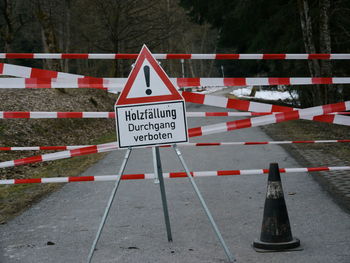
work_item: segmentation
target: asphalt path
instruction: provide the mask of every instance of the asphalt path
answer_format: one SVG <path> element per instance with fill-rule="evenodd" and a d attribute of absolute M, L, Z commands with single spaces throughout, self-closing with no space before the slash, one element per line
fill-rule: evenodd
<path fill-rule="evenodd" d="M 199 178 L 195 179 L 228 246 L 239 262 L 350 262 L 350 216 L 341 210 L 307 173 L 283 174 L 282 179 L 293 235 L 301 240 L 303 251 L 276 253 L 256 253 L 251 246 L 253 240 L 259 237 L 266 191 L 267 175 L 243 175 Z M 187 178 L 165 179 L 165 181 L 173 238 L 173 242 L 168 244 L 164 222 L 159 187 L 153 180 L 122 181 L 92 262 L 102 263 L 118 262 L 227 262 L 225 254 L 213 231 L 205 214 Z M 18 262 L 33 263 L 66 262 L 85 262 L 102 216 L 114 182 L 82 182 L 67 184 L 60 190 L 52 194 L 10 222 L 0 226 L 0 263 Z M 281 167 L 299 167 L 298 163 L 278 145 L 261 145 L 257 146 L 180 147 L 190 169 L 194 171 L 267 168 L 271 162 L 278 162 Z M 257 141 L 265 141 L 271 139 L 258 128 L 250 128 L 196 138 L 192 142 Z M 114 151 L 85 172 L 82 176 L 93 175 L 114 174 L 119 170 L 125 151 Z M 138 173 L 153 172 L 151 149 L 134 149 L 126 169 L 126 173 Z M 183 170 L 172 148 L 163 148 L 160 153 L 164 172 Z M 232 118 L 217 117 L 213 118 L 189 118 L 189 126 L 194 127 L 232 120 Z M 224 111 L 219 108 L 190 104 L 187 111 Z"/>

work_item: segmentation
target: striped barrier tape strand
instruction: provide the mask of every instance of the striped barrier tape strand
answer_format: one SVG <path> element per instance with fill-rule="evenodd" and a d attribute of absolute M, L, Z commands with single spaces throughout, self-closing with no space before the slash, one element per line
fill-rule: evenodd
<path fill-rule="evenodd" d="M 287 60 L 291 59 L 296 60 L 323 59 L 337 60 L 341 59 L 346 60 L 350 59 L 350 54 L 152 54 L 157 59 L 217 59 L 240 60 L 248 60 L 252 59 L 257 60 Z M 111 53 L 104 53 L 100 54 L 96 53 L 0 53 L 0 59 L 136 59 L 139 54 Z"/>
<path fill-rule="evenodd" d="M 74 146 L 38 146 L 20 147 L 16 147 L 18 146 L 12 147 L 0 147 L 0 151 L 30 151 L 49 150 L 71 150 L 80 148 L 94 146 L 92 145 L 78 145 Z"/>
<path fill-rule="evenodd" d="M 115 113 L 113 112 L 25 112 L 5 111 L 0 111 L 0 119 L 45 119 L 66 118 L 115 118 Z"/>
<path fill-rule="evenodd" d="M 305 78 L 299 77 L 275 78 L 269 77 L 264 78 L 177 78 L 175 83 L 174 79 L 171 81 L 179 87 L 186 87 L 209 86 L 256 86 L 291 85 L 302 85 L 325 84 L 345 84 L 350 83 L 350 77 L 331 77 L 327 78 L 323 77 L 309 77 Z"/>
<path fill-rule="evenodd" d="M 118 179 L 118 175 L 102 175 L 98 176 L 92 176 L 70 177 L 37 178 L 17 179 L 12 179 L 0 180 L 0 185 L 26 184 L 35 183 L 58 183 L 81 182 L 88 182 L 115 181 Z M 254 175 L 265 174 L 269 173 L 269 169 L 249 169 L 245 170 L 230 170 L 208 171 L 191 172 L 191 176 L 195 177 L 222 176 L 245 175 Z M 350 166 L 332 166 L 328 167 L 323 167 L 295 168 L 279 168 L 280 173 L 302 173 L 309 172 L 332 171 L 341 171 L 350 170 Z M 155 175 L 152 173 L 144 173 L 142 174 L 126 174 L 121 176 L 121 180 L 131 180 L 150 179 L 154 179 Z M 187 174 L 184 172 L 173 172 L 171 173 L 163 173 L 163 178 L 180 178 L 187 177 Z"/>
<path fill-rule="evenodd" d="M 14 65 L 4 63 L 0 63 L 0 74 L 19 76 L 18 77 L 36 76 L 57 77 L 61 72 L 50 71 L 32 68 Z M 224 104 L 227 108 L 233 105 L 237 106 L 234 102 L 239 100 L 235 100 L 223 98 L 219 101 L 218 97 L 213 96 L 211 97 L 207 95 L 197 94 L 194 100 L 198 102 L 198 97 L 202 96 L 203 98 L 207 98 L 204 103 L 209 105 L 208 102 L 214 106 L 222 107 L 223 104 L 217 102 L 222 102 L 222 100 L 228 100 L 228 105 Z M 92 78 L 86 78 L 85 80 L 81 80 L 84 87 L 91 86 L 95 86 L 95 88 L 103 89 L 108 88 L 103 85 L 104 79 Z M 252 110 L 249 111 L 259 111 L 254 109 L 255 106 L 259 105 L 259 107 L 263 106 L 266 109 L 266 105 L 270 105 L 267 107 L 278 109 L 282 109 L 276 111 L 281 111 L 292 110 L 291 108 L 278 106 L 274 106 L 267 104 L 248 102 L 251 106 Z M 46 82 L 48 81 L 43 80 L 44 84 L 40 84 L 41 81 L 37 79 L 33 79 L 29 85 L 29 87 L 39 86 L 45 88 L 52 87 Z M 193 97 L 193 95 L 189 96 L 188 95 L 192 93 L 184 92 L 183 91 L 183 95 L 188 101 L 189 97 Z M 80 78 L 80 75 L 72 74 L 67 77 L 76 78 Z M 317 120 L 322 122 L 325 118 L 321 117 Z M 244 109 L 244 104 L 248 104 L 240 101 L 241 107 L 242 105 Z M 0 79 L 0 83 L 5 80 L 4 79 Z M 213 98 L 215 98 L 216 102 L 212 102 Z M 266 111 L 273 111 L 275 110 L 263 110 Z M 122 83 L 125 79 L 120 80 Z M 327 122 L 331 122 L 327 118 Z M 66 74 L 65 72 L 61 74 Z M 14 81 L 19 81 L 18 79 Z"/>
<path fill-rule="evenodd" d="M 277 123 L 285 121 L 294 120 L 301 118 L 316 118 L 320 115 L 341 111 L 349 110 L 350 106 L 350 101 L 313 107 L 304 109 L 264 116 L 221 123 L 188 129 L 188 133 L 189 137 L 195 137 L 240 129 L 265 125 L 273 123 Z M 117 149 L 116 143 L 109 143 L 100 145 L 87 147 L 66 151 L 24 158 L 10 161 L 0 162 L 0 168 L 11 167 L 26 164 L 47 161 L 62 159 L 82 155 L 115 150 Z M 339 115 L 335 115 L 330 117 L 328 121 L 337 124 L 350 125 L 350 121 L 347 120 L 343 123 L 338 123 L 342 121 L 339 117 L 344 117 Z"/>
<path fill-rule="evenodd" d="M 26 78 L 64 78 L 71 79 L 82 78 L 85 76 L 75 74 L 67 73 L 41 69 L 15 65 L 14 64 L 0 63 L 0 75 L 12 76 Z"/>
<path fill-rule="evenodd" d="M 273 145 L 278 144 L 291 144 L 314 143 L 346 143 L 350 142 L 350 139 L 339 139 L 337 140 L 314 140 L 292 141 L 266 141 L 244 142 L 218 142 L 196 143 L 181 143 L 177 145 L 181 147 L 186 146 L 194 147 L 221 146 L 247 145 L 249 146 L 256 145 L 264 145 L 269 144 Z M 78 145 L 76 146 L 42 146 L 20 147 L 0 147 L 0 151 L 28 151 L 49 150 L 70 150 L 85 147 L 90 147 L 95 145 Z M 159 147 L 171 147 L 168 145 L 163 145 Z M 117 146 L 115 150 L 120 150 Z M 118 142 L 112 142 L 116 144 Z"/>
<path fill-rule="evenodd" d="M 242 111 L 257 112 L 271 112 L 275 113 L 280 112 L 288 112 L 296 110 L 299 110 L 299 108 L 295 108 L 284 106 L 274 105 L 265 103 L 249 101 L 250 100 L 244 100 L 228 98 L 210 95 L 206 94 L 202 94 L 184 91 L 181 93 L 186 102 L 218 107 L 238 110 Z M 301 119 L 313 120 L 314 121 L 330 123 L 340 124 L 349 122 L 349 117 L 338 115 L 332 115 L 311 117 L 301 116 Z"/>
<path fill-rule="evenodd" d="M 287 112 L 296 110 L 298 108 L 294 108 L 285 106 L 274 105 L 265 103 L 249 101 L 250 100 L 244 100 L 228 98 L 220 96 L 216 96 L 205 94 L 190 92 L 183 91 L 181 94 L 185 101 L 188 102 L 205 105 L 223 108 L 229 109 L 233 109 L 241 111 L 256 112 Z"/>
<path fill-rule="evenodd" d="M 188 129 L 189 137 L 194 137 L 217 133 L 246 128 L 253 127 L 286 121 L 299 119 L 301 117 L 313 118 L 311 117 L 334 112 L 349 110 L 350 106 L 350 101 L 346 102 L 344 102 L 313 107 L 305 109 L 271 115 L 221 123 Z M 86 147 L 55 153 L 34 156 L 25 158 L 2 162 L 0 162 L 0 168 L 17 166 L 25 164 L 55 160 L 68 158 L 83 155 L 101 152 L 113 151 L 117 149 L 116 143 L 110 143 L 108 144 L 103 144 L 95 146 Z M 340 115 L 335 115 L 333 119 L 333 124 L 338 122 Z M 348 121 L 340 124 L 344 125 L 350 125 L 350 121 Z"/>
<path fill-rule="evenodd" d="M 349 110 L 350 106 L 350 101 L 332 104 L 331 104 L 304 109 L 264 116 L 234 121 L 227 122 L 211 125 L 193 128 L 188 129 L 189 137 L 194 137 L 240 129 L 259 126 L 268 124 L 275 123 L 303 118 L 308 118 L 312 119 L 320 117 L 319 115 L 327 114 L 329 113 Z M 110 151 L 116 149 L 116 143 L 111 143 L 109 144 L 105 144 L 94 146 L 80 148 L 51 154 L 41 155 L 3 162 L 0 163 L 0 168 L 11 167 L 26 164 L 68 158 L 81 155 Z M 350 121 L 339 118 L 345 116 L 335 115 L 329 118 L 328 122 L 345 125 L 350 125 Z"/>
<path fill-rule="evenodd" d="M 319 116 L 334 112 L 343 111 L 349 110 L 350 106 L 350 101 L 349 101 L 325 105 L 285 112 L 278 113 L 271 115 L 264 116 L 232 121 L 199 127 L 189 129 L 189 137 L 193 137 L 206 135 L 240 129 L 265 125 L 269 124 L 282 122 L 292 120 L 303 119 L 316 120 L 322 119 L 326 122 L 336 124 L 346 125 L 350 125 L 350 118 L 343 116 L 339 115 Z"/>
<path fill-rule="evenodd" d="M 0 78 L 0 89 L 23 89 L 40 88 L 38 89 L 47 88 L 87 88 L 108 90 L 108 89 L 112 90 L 121 91 L 126 79 L 122 78 L 100 78 L 82 77 L 78 77 L 73 79 L 51 78 Z"/>
<path fill-rule="evenodd" d="M 187 112 L 186 115 L 188 117 L 240 117 L 259 116 L 269 115 L 279 113 L 281 112 L 279 112 Z M 350 115 L 350 112 L 334 112 L 332 113 L 329 114 L 335 114 Z"/>
<path fill-rule="evenodd" d="M 41 119 L 70 118 L 106 118 L 115 119 L 115 112 L 47 112 L 25 111 L 18 112 L 16 111 L 0 111 L 0 119 Z M 249 112 L 187 112 L 185 117 L 232 117 L 255 116 L 261 116 L 275 114 L 270 112 L 269 113 Z M 348 115 L 350 112 L 335 112 L 329 114 L 344 114 Z"/>
<path fill-rule="evenodd" d="M 102 144 L 98 145 L 88 146 L 80 148 L 77 148 L 65 151 L 61 151 L 59 152 L 40 155 L 33 156 L 19 159 L 2 162 L 0 162 L 0 168 L 12 167 L 27 164 L 33 163 L 50 161 L 64 159 L 79 156 L 97 153 L 107 152 L 112 151 L 118 149 L 117 143 L 113 142 L 111 143 Z"/>
<path fill-rule="evenodd" d="M 63 81 L 62 76 L 57 78 L 51 78 L 42 76 L 34 77 L 26 77 L 26 73 L 22 72 L 21 74 L 11 73 L 11 76 L 23 77 L 26 79 L 10 78 L 0 78 L 0 88 L 16 88 L 20 89 L 29 88 L 97 88 L 108 89 L 111 91 L 121 91 L 121 88 L 125 85 L 127 78 L 92 78 L 79 76 L 79 77 L 72 75 L 70 80 Z M 331 78 L 318 77 L 306 78 L 294 77 L 288 78 L 170 78 L 173 84 L 178 87 L 218 86 L 224 87 L 235 86 L 263 86 L 286 85 L 303 85 L 326 84 L 350 84 L 350 77 L 329 77 Z M 1 76 L 1 68 L 0 69 L 0 74 Z M 7 74 L 2 74 L 3 75 L 9 75 Z"/>
<path fill-rule="evenodd" d="M 232 108 L 240 110 L 257 111 L 261 110 L 266 111 L 276 111 L 281 112 L 290 111 L 294 109 L 292 108 L 283 106 L 279 106 L 267 104 L 227 98 L 187 92 L 182 92 L 183 97 L 187 102 L 191 102 L 210 105 L 215 106 L 223 107 Z M 348 123 L 347 117 L 341 116 L 317 116 L 310 120 L 339 124 Z M 82 79 L 77 81 L 78 85 L 82 85 L 79 87 L 88 87 L 92 86 L 99 89 L 106 89 L 107 87 L 99 79 L 89 78 Z M 28 88 L 37 87 L 37 85 L 42 85 L 41 88 L 48 88 L 53 87 L 45 83 L 28 83 Z M 75 114 L 73 113 L 69 116 L 77 118 L 82 114 Z M 24 81 L 24 79 L 13 79 L 18 82 Z M 23 116 L 29 115 L 26 112 Z M 0 88 L 1 86 L 1 80 L 0 78 Z M 52 113 L 52 117 L 56 114 Z M 19 114 L 15 114 L 18 118 Z M 90 115 L 87 112 L 86 116 Z M 8 88 L 10 86 L 4 86 Z M 49 116 L 50 114 L 46 115 Z"/>

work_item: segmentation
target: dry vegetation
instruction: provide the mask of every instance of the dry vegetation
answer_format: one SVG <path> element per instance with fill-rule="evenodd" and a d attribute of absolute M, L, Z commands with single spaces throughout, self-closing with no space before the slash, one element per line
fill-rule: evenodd
<path fill-rule="evenodd" d="M 114 129 L 114 120 L 92 119 L 48 119 L 44 120 L 26 119 L 10 119 L 1 121 L 0 132 L 0 146 L 40 146 L 73 145 L 91 144 L 111 141 L 115 141 Z M 102 91 L 88 90 L 68 90 L 64 92 L 55 90 L 32 90 L 18 91 L 2 91 L 2 102 L 0 110 L 24 111 L 30 109 L 34 111 L 112 111 L 116 96 Z M 70 159 L 1 169 L 0 173 L 1 179 L 38 177 L 75 176 L 82 172 L 90 165 L 101 158 L 101 153 L 89 156 L 79 157 Z M 60 187 L 60 185 L 49 184 L 51 185 L 38 185 L 0 186 L 0 222 L 4 222 L 21 211 L 46 194 Z M 1 151 L 0 160 L 5 161 L 44 153 L 39 151 L 13 152 Z"/>

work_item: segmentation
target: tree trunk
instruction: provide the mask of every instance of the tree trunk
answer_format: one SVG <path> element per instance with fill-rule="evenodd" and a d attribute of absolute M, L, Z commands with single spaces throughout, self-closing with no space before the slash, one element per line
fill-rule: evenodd
<path fill-rule="evenodd" d="M 37 7 L 36 14 L 41 26 L 42 32 L 42 37 L 44 48 L 44 52 L 55 53 L 60 53 L 59 50 L 56 36 L 53 24 L 50 17 L 46 14 L 44 10 L 43 11 L 39 4 Z M 61 71 L 59 60 L 53 60 L 50 62 L 46 61 L 47 65 L 50 67 L 49 69 L 57 71 Z"/>
<path fill-rule="evenodd" d="M 201 44 L 200 48 L 199 53 L 204 53 L 204 47 L 207 40 L 207 37 L 208 25 L 205 25 L 203 31 L 202 39 L 201 40 Z M 200 62 L 200 75 L 203 76 L 204 74 L 204 63 L 208 63 L 207 62 L 206 60 L 199 60 Z"/>
<path fill-rule="evenodd" d="M 71 25 L 70 27 L 71 21 L 71 0 L 65 0 L 65 13 L 66 17 L 65 22 L 65 32 L 64 37 L 65 35 L 64 43 L 65 41 L 65 47 L 64 49 L 65 53 L 69 53 L 70 52 L 71 34 Z M 69 59 L 65 59 L 64 62 L 64 70 L 65 72 L 69 72 Z"/>
<path fill-rule="evenodd" d="M 188 61 L 188 65 L 190 70 L 191 76 L 192 78 L 196 76 L 195 75 L 193 64 L 191 59 L 187 59 L 185 60 L 184 61 L 185 64 L 186 60 Z M 189 53 L 189 50 L 185 40 L 184 36 L 182 36 L 182 41 L 184 49 L 185 52 L 188 53 Z"/>
<path fill-rule="evenodd" d="M 120 64 L 118 59 L 114 59 L 114 65 L 113 74 L 112 72 L 113 76 L 114 77 L 118 77 L 119 73 L 118 75 L 119 69 L 119 64 Z M 119 42 L 117 39 L 116 42 L 114 44 L 114 48 L 113 52 L 116 53 L 120 52 L 119 51 Z M 122 72 L 122 70 L 119 71 Z M 123 75 L 121 74 L 120 74 L 121 76 Z"/>
<path fill-rule="evenodd" d="M 167 29 L 170 29 L 171 25 L 171 20 L 170 22 L 171 17 L 170 0 L 166 0 L 166 11 L 167 13 L 165 18 L 166 22 L 166 26 L 167 25 L 165 29 L 164 35 L 169 34 L 167 31 Z M 166 41 L 163 41 L 167 43 L 167 46 L 165 50 L 163 51 L 166 53 L 172 53 L 172 43 L 169 35 Z M 173 73 L 173 63 L 175 63 L 171 60 L 168 60 L 168 71 L 171 73 Z"/>
<path fill-rule="evenodd" d="M 4 42 L 4 53 L 8 53 L 11 52 L 11 44 L 14 38 L 14 30 L 13 21 L 11 17 L 11 15 L 13 11 L 12 6 L 9 0 L 4 0 L 4 8 L 2 11 L 4 17 L 5 23 L 4 28 L 5 28 L 2 33 L 2 35 Z"/>
<path fill-rule="evenodd" d="M 304 43 L 306 53 L 312 54 L 317 52 L 315 47 L 313 35 L 311 18 L 309 14 L 309 9 L 308 0 L 298 0 L 298 9 L 300 17 L 301 26 Z M 312 77 L 320 76 L 320 66 L 318 60 L 308 60 L 308 66 L 310 73 Z M 320 88 L 317 84 L 316 87 L 312 88 L 312 105 L 317 105 L 322 104 L 320 93 Z"/>
<path fill-rule="evenodd" d="M 320 18 L 319 30 L 320 36 L 320 53 L 331 54 L 331 40 L 329 24 L 330 4 L 330 0 L 319 0 Z M 334 96 L 335 92 L 332 92 L 332 85 L 323 85 L 322 89 L 322 94 L 323 104 L 327 104 L 336 101 Z M 332 72 L 331 61 L 327 60 L 321 60 L 321 73 L 323 77 L 332 77 Z"/>

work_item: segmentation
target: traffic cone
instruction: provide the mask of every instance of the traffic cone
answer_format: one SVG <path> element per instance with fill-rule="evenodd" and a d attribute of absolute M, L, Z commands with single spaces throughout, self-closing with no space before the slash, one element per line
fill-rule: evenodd
<path fill-rule="evenodd" d="M 292 234 L 287 210 L 284 197 L 278 164 L 276 163 L 271 163 L 269 171 L 267 187 L 267 191 L 264 209 L 260 240 L 256 240 L 253 242 L 253 246 L 257 252 L 266 251 L 275 251 L 296 250 L 296 248 L 300 246 L 300 240 L 296 238 L 293 238 Z"/>

